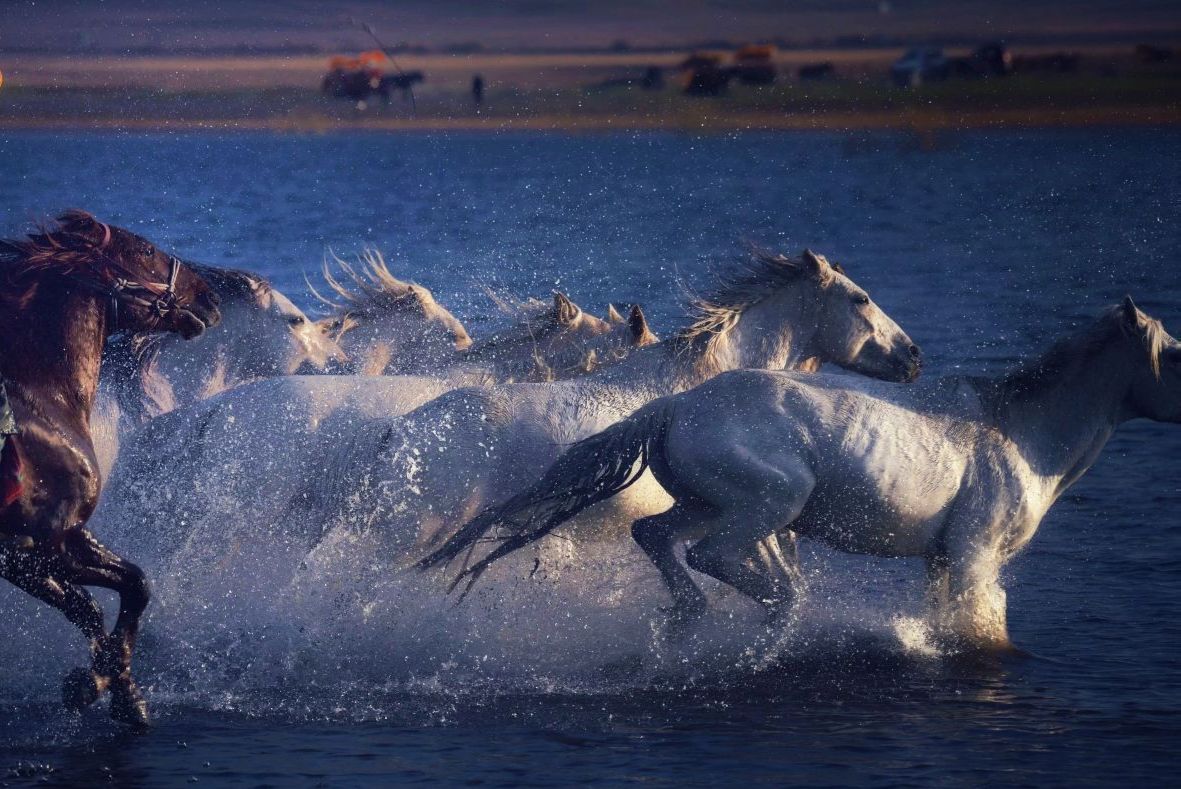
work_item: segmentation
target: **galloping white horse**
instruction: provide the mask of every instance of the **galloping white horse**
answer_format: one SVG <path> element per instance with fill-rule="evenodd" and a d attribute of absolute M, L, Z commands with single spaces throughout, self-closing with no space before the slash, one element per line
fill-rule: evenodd
<path fill-rule="evenodd" d="M 195 341 L 182 343 L 177 336 L 157 333 L 126 336 L 109 343 L 104 354 L 98 392 L 91 424 L 102 474 L 108 475 L 122 436 L 149 419 L 249 381 L 304 372 L 323 371 L 329 364 L 341 361 L 344 353 L 299 308 L 262 278 L 250 272 L 188 264 L 219 294 L 222 323 Z"/>
<path fill-rule="evenodd" d="M 357 479 L 367 473 L 363 464 L 377 461 L 376 450 L 366 455 L 389 431 L 390 421 L 455 387 L 491 385 L 501 375 L 516 371 L 548 377 L 586 375 L 623 359 L 635 349 L 658 341 L 637 306 L 626 320 L 612 309 L 607 334 L 586 329 L 588 315 L 559 293 L 551 310 L 525 306 L 528 319 L 486 341 L 480 356 L 434 376 L 383 376 L 301 375 L 276 377 L 248 384 L 152 420 L 122 448 L 97 517 L 117 530 L 127 517 L 136 521 L 141 539 L 156 535 L 160 526 L 180 519 L 198 527 L 203 521 L 196 513 L 212 513 L 204 499 L 212 493 L 235 510 L 257 510 L 260 519 L 252 528 L 265 528 L 266 512 L 277 516 L 292 530 L 319 534 L 342 490 L 355 483 L 343 469 L 357 469 Z M 160 483 L 175 497 L 171 503 L 146 499 L 140 494 Z M 210 516 L 209 527 L 217 530 L 232 513 Z M 277 479 L 266 476 L 273 467 Z"/>
<path fill-rule="evenodd" d="M 813 367 L 828 361 L 870 375 L 898 381 L 914 379 L 919 370 L 919 351 L 907 335 L 871 301 L 865 291 L 819 256 L 807 251 L 798 259 L 759 254 L 722 282 L 713 298 L 696 302 L 698 320 L 676 337 L 633 353 L 624 361 L 587 378 L 547 385 L 515 384 L 456 390 L 428 403 L 392 425 L 383 456 L 370 462 L 384 483 L 374 506 L 407 514 L 388 530 L 394 540 L 416 539 L 421 545 L 441 541 L 480 508 L 504 499 L 535 481 L 565 446 L 609 426 L 652 399 L 692 387 L 725 370 L 746 367 Z M 651 479 L 619 505 L 629 512 L 643 514 L 663 510 L 668 498 Z M 763 559 L 774 566 L 778 546 L 768 539 Z M 588 529 L 591 534 L 602 533 L 601 518 Z"/>
<path fill-rule="evenodd" d="M 1135 418 L 1181 423 L 1181 345 L 1128 299 L 1082 330 L 1061 339 L 1045 355 L 997 378 L 952 377 L 906 387 L 850 378 L 757 371 L 730 372 L 689 392 L 655 401 L 622 422 L 574 446 L 529 490 L 475 518 L 425 565 L 456 556 L 492 530 L 501 529 L 501 545 L 460 575 L 473 581 L 493 560 L 537 539 L 587 507 L 627 488 L 643 468 L 649 468 L 676 501 L 668 511 L 634 522 L 632 535 L 660 570 L 675 601 L 674 615 L 685 621 L 702 613 L 706 600 L 672 550 L 677 540 L 697 538 L 685 555 L 689 567 L 725 582 L 775 613 L 791 600 L 791 590 L 746 567 L 742 560 L 757 541 L 785 527 L 844 551 L 888 557 L 920 557 L 926 559 L 936 631 L 961 643 L 982 648 L 1009 648 L 1004 593 L 998 581 L 1000 567 L 1029 541 L 1049 508 L 1092 464 L 1119 423 Z"/>
<path fill-rule="evenodd" d="M 920 354 L 908 336 L 845 275 L 833 269 L 822 257 L 807 253 L 797 259 L 763 255 L 727 276 L 712 299 L 697 302 L 698 320 L 674 339 L 634 351 L 624 360 L 588 376 L 567 382 L 470 387 L 451 392 L 399 419 L 379 418 L 381 401 L 364 398 L 365 413 L 342 407 L 312 426 L 301 426 L 301 409 L 267 408 L 265 394 L 209 414 L 209 403 L 153 421 L 121 457 L 96 518 L 110 530 L 160 534 L 162 546 L 257 541 L 261 535 L 287 535 L 283 542 L 308 546 L 335 525 L 375 524 L 383 536 L 407 549 L 446 537 L 481 507 L 503 500 L 537 480 L 565 445 L 603 429 L 654 398 L 688 388 L 725 370 L 748 366 L 796 366 L 821 360 L 892 380 L 909 380 L 917 374 Z M 629 513 L 652 514 L 667 507 L 667 494 L 652 480 L 633 488 L 625 508 Z M 226 534 L 227 525 L 243 512 L 250 512 L 249 532 L 237 538 Z M 226 394 L 241 399 L 255 386 Z"/>

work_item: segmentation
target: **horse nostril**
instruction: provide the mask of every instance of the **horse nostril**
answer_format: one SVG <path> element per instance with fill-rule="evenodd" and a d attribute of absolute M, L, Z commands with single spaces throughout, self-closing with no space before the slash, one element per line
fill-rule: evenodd
<path fill-rule="evenodd" d="M 909 353 L 912 359 L 918 360 L 921 356 L 921 349 L 917 345 L 911 344 L 908 348 Z"/>

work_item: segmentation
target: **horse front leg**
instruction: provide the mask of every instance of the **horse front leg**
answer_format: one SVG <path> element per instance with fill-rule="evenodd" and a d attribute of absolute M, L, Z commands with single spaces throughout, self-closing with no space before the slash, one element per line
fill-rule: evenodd
<path fill-rule="evenodd" d="M 94 661 L 95 674 L 109 682 L 111 693 L 111 715 L 115 720 L 142 728 L 149 724 L 147 705 L 131 675 L 131 663 L 142 615 L 150 601 L 150 587 L 143 571 L 100 544 L 88 530 L 78 527 L 68 534 L 65 544 L 65 574 L 72 583 L 111 589 L 120 595 L 120 611 L 114 627 L 109 634 L 100 638 Z"/>
<path fill-rule="evenodd" d="M 10 549 L 0 553 L 0 575 L 33 597 L 61 611 L 82 633 L 87 640 L 92 662 L 92 669 L 77 668 L 68 673 L 63 683 L 62 692 L 63 702 L 68 709 L 79 710 L 96 701 L 109 684 L 109 679 L 99 674 L 93 667 L 106 635 L 103 612 L 94 598 L 86 589 L 63 579 L 59 555 L 35 548 L 31 549 Z"/>
<path fill-rule="evenodd" d="M 1007 628 L 1006 594 L 999 582 L 1000 558 L 990 552 L 981 552 L 962 557 L 928 562 L 929 598 L 933 605 L 934 624 L 937 634 L 954 647 L 993 652 L 1009 652 L 1014 650 Z"/>

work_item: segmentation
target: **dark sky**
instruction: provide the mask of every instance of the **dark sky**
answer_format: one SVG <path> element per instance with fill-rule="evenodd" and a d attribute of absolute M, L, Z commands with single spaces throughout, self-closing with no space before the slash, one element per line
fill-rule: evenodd
<path fill-rule="evenodd" d="M 31 46 L 49 49 L 175 47 L 190 49 L 252 45 L 263 47 L 364 45 L 352 20 L 370 20 L 389 41 L 420 43 L 434 48 L 473 40 L 489 47 L 605 46 L 621 38 L 635 45 L 681 44 L 698 40 L 780 38 L 802 43 L 858 34 L 912 38 L 937 38 L 941 36 L 1026 37 L 1042 35 L 1109 34 L 1181 30 L 1181 0 L 599 0 L 585 3 L 574 0 L 370 0 L 265 2 L 258 0 L 231 2 L 147 0 L 0 0 L 0 49 Z"/>

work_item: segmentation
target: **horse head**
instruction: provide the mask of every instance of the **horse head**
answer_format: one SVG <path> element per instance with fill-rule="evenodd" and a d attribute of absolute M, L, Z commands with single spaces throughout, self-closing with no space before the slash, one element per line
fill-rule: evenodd
<path fill-rule="evenodd" d="M 176 256 L 158 249 L 146 239 L 123 228 L 103 223 L 87 212 L 72 209 L 59 216 L 54 226 L 21 242 L 9 242 L 8 246 L 23 258 L 22 272 L 59 271 L 69 280 L 110 299 L 112 318 L 107 330 L 173 332 L 187 339 L 197 337 L 220 322 L 219 297 L 202 278 Z"/>
<path fill-rule="evenodd" d="M 914 381 L 921 371 L 922 359 L 921 350 L 891 317 L 877 306 L 864 289 L 857 285 L 839 265 L 832 265 L 821 255 L 805 249 L 801 259 L 819 286 L 818 297 L 817 331 L 813 338 L 814 355 L 821 361 L 828 361 L 855 372 L 879 379 L 906 382 Z"/>
<path fill-rule="evenodd" d="M 344 353 L 366 372 L 390 374 L 405 373 L 434 368 L 454 359 L 455 354 L 471 346 L 471 338 L 459 320 L 435 300 L 428 288 L 399 280 L 390 273 L 382 256 L 375 250 L 364 250 L 357 268 L 337 258 L 336 262 L 349 282 L 343 284 L 325 263 L 322 276 L 339 301 L 321 298 L 336 308 L 336 314 L 320 322 L 317 326 L 338 342 Z"/>
<path fill-rule="evenodd" d="M 194 265 L 193 269 L 208 281 L 221 298 L 222 325 L 217 333 L 219 357 L 233 368 L 228 374 L 239 380 L 293 374 L 299 371 L 324 371 L 330 363 L 342 360 L 344 354 L 334 339 L 324 332 L 284 295 L 263 278 L 250 272 Z"/>
<path fill-rule="evenodd" d="M 730 369 L 815 369 L 822 363 L 833 363 L 859 373 L 890 381 L 911 381 L 920 373 L 921 353 L 908 336 L 837 266 L 830 265 L 824 257 L 806 249 L 798 259 L 756 251 L 744 265 L 723 277 L 712 296 L 693 300 L 694 322 L 678 334 L 679 343 L 691 347 L 690 358 L 698 376 L 708 376 Z"/>
<path fill-rule="evenodd" d="M 1130 297 L 1126 297 L 1122 304 L 1109 310 L 1104 319 L 1115 324 L 1118 330 L 1110 333 L 1121 354 L 1131 364 L 1124 407 L 1126 417 L 1140 417 L 1162 422 L 1181 423 L 1181 344 L 1166 331 L 1160 321 L 1149 316 L 1138 309 Z"/>

